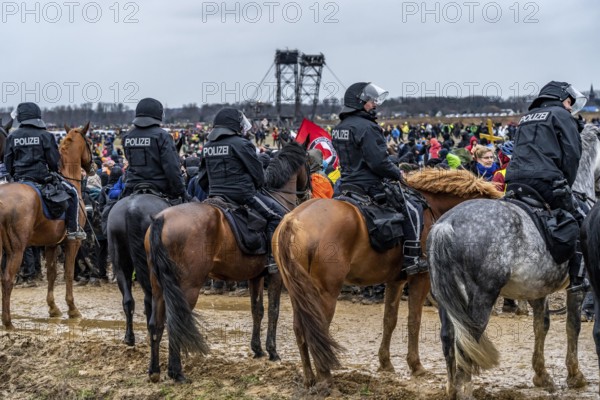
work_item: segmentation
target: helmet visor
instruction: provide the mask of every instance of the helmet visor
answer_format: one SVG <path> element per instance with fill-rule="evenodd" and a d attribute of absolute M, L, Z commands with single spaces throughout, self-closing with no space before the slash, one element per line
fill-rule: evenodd
<path fill-rule="evenodd" d="M 242 114 L 242 120 L 240 124 L 241 128 L 241 131 L 242 135 L 245 135 L 251 130 L 252 126 L 251 124 L 244 114 Z"/>
<path fill-rule="evenodd" d="M 588 99 L 580 92 L 572 86 L 569 86 L 566 90 L 566 91 L 569 95 L 571 97 L 575 100 L 571 108 L 571 113 L 572 115 L 576 115 L 577 113 L 583 109 L 586 104 Z"/>
<path fill-rule="evenodd" d="M 389 94 L 389 92 L 377 86 L 370 82 L 363 90 L 360 96 L 360 99 L 365 102 L 372 101 L 378 106 L 382 104 L 385 100 Z"/>

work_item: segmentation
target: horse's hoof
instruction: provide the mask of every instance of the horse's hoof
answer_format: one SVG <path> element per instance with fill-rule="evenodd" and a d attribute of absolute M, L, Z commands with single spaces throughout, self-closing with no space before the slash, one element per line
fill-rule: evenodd
<path fill-rule="evenodd" d="M 77 318 L 81 318 L 82 317 L 81 313 L 77 310 L 72 310 L 68 312 L 69 318 L 73 319 Z"/>
<path fill-rule="evenodd" d="M 278 355 L 278 354 L 274 353 L 276 354 L 270 354 L 269 357 L 269 361 L 274 362 L 281 361 L 281 359 Z"/>
<path fill-rule="evenodd" d="M 154 372 L 156 373 L 151 373 L 149 374 L 149 378 L 151 382 L 156 383 L 160 382 L 160 372 Z"/>
<path fill-rule="evenodd" d="M 265 357 L 267 355 L 262 351 L 256 351 L 258 352 L 254 352 L 254 357 L 252 358 L 256 359 Z"/>
<path fill-rule="evenodd" d="M 14 325 L 10 322 L 3 324 L 6 330 L 9 331 L 14 331 L 15 329 Z"/>
<path fill-rule="evenodd" d="M 132 347 L 135 346 L 135 338 L 133 335 L 129 336 L 126 335 L 124 339 L 124 343 L 128 346 Z"/>
<path fill-rule="evenodd" d="M 574 376 L 570 377 L 567 378 L 567 384 L 569 388 L 574 389 L 578 389 L 587 386 L 587 381 L 583 374 L 579 370 Z"/>
<path fill-rule="evenodd" d="M 173 374 L 169 373 L 169 377 L 176 383 L 182 384 L 191 383 L 182 373 Z"/>
<path fill-rule="evenodd" d="M 53 308 L 49 310 L 49 316 L 53 318 L 60 317 L 62 316 L 62 312 L 57 308 Z"/>
<path fill-rule="evenodd" d="M 307 378 L 304 379 L 304 384 L 305 388 L 309 389 L 315 386 L 316 384 L 316 380 L 314 376 L 313 377 Z"/>
<path fill-rule="evenodd" d="M 551 378 L 547 373 L 540 376 L 541 375 L 535 375 L 533 378 L 533 383 L 536 387 L 540 387 L 545 389 L 550 392 L 556 391 L 555 390 L 555 385 L 552 378 Z"/>
<path fill-rule="evenodd" d="M 428 374 L 428 372 L 422 365 L 417 367 L 412 371 L 412 376 L 415 377 L 421 377 Z"/>
<path fill-rule="evenodd" d="M 379 365 L 378 372 L 386 372 L 393 373 L 395 372 L 395 368 L 393 366 L 390 362 L 388 362 L 384 364 Z"/>

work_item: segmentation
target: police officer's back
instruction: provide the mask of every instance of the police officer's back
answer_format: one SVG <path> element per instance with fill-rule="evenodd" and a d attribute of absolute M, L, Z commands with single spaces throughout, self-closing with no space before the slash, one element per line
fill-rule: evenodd
<path fill-rule="evenodd" d="M 145 98 L 140 101 L 136 108 L 136 116 L 133 122 L 134 128 L 122 136 L 122 143 L 129 166 L 123 196 L 131 194 L 139 183 L 151 184 L 155 189 L 171 198 L 177 198 L 185 196 L 185 187 L 180 168 L 180 161 L 172 138 L 165 130 L 160 128 L 163 117 L 163 105 L 158 101 L 151 98 Z"/>

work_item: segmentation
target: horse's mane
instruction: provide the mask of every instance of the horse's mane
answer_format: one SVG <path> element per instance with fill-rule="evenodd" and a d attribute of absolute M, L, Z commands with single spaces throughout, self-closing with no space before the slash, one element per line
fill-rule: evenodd
<path fill-rule="evenodd" d="M 306 151 L 303 146 L 295 142 L 290 142 L 277 152 L 275 157 L 270 162 L 266 171 L 266 186 L 272 189 L 278 189 L 282 188 L 306 161 Z"/>
<path fill-rule="evenodd" d="M 423 168 L 425 169 L 410 173 L 405 176 L 405 181 L 413 188 L 422 191 L 433 193 L 444 193 L 453 195 L 464 198 L 472 198 L 473 196 L 480 195 L 484 197 L 497 199 L 502 197 L 504 194 L 497 190 L 494 184 L 476 176 L 468 170 L 446 170 L 435 168 Z"/>
<path fill-rule="evenodd" d="M 593 175 L 598 172 L 596 172 L 599 154 L 598 156 L 597 144 L 600 139 L 600 127 L 591 124 L 587 124 L 581 133 L 582 149 L 581 157 L 576 178 L 572 186 L 572 190 L 584 193 L 592 199 L 594 196 L 594 184 L 596 176 Z"/>

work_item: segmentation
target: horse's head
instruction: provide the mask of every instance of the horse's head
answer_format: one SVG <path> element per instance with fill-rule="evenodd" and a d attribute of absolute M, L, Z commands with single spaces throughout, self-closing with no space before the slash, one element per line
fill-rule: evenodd
<path fill-rule="evenodd" d="M 95 175 L 96 171 L 93 161 L 92 142 L 90 138 L 86 136 L 89 130 L 90 123 L 88 122 L 83 128 L 71 128 L 66 125 L 64 127 L 67 134 L 61 143 L 60 149 L 63 160 L 63 165 L 70 163 L 76 163 L 86 170 L 89 176 Z"/>
<path fill-rule="evenodd" d="M 4 156 L 4 152 L 6 140 L 9 132 L 13 124 L 13 119 L 11 118 L 9 122 L 5 125 L 2 124 L 2 120 L 0 118 L 0 160 L 3 160 Z"/>
<path fill-rule="evenodd" d="M 310 194 L 310 176 L 307 153 L 303 146 L 295 142 L 289 142 L 281 149 L 271 161 L 266 171 L 266 183 L 267 189 L 283 198 L 288 208 L 294 208 L 298 200 L 302 201 L 308 199 Z"/>

